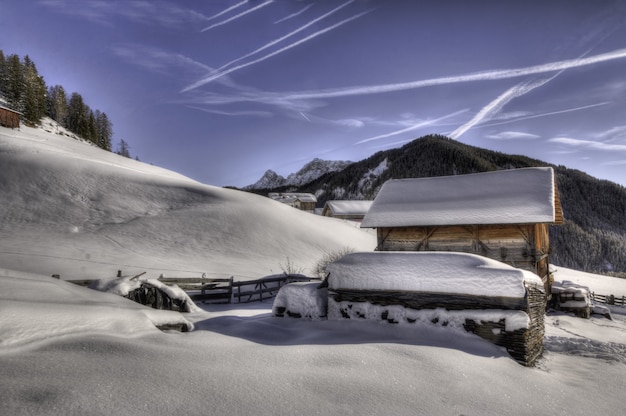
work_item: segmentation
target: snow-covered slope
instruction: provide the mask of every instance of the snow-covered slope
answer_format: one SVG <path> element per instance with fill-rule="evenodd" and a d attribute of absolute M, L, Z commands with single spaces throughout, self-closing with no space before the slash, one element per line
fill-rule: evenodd
<path fill-rule="evenodd" d="M 333 172 L 337 172 L 342 170 L 353 162 L 349 161 L 330 161 L 316 158 L 305 165 L 298 171 L 289 175 L 285 178 L 272 170 L 267 170 L 261 178 L 255 183 L 246 187 L 246 189 L 271 189 L 283 186 L 298 186 L 306 184 L 318 178 L 326 173 Z"/>
<path fill-rule="evenodd" d="M 464 331 L 432 324 L 395 325 L 361 321 L 308 321 L 271 316 L 271 302 L 204 306 L 204 311 L 183 315 L 196 326 L 191 333 L 169 333 L 156 330 L 154 324 L 183 318 L 176 312 L 150 310 L 121 297 L 80 287 L 49 277 L 54 272 L 68 278 L 111 277 L 120 267 L 126 273 L 146 271 L 153 277 L 161 273 L 176 275 L 199 273 L 234 274 L 236 278 L 259 277 L 288 259 L 302 268 L 317 260 L 322 252 L 347 245 L 357 250 L 373 250 L 376 238 L 343 222 L 303 213 L 265 198 L 201 184 L 170 171 L 122 158 L 69 138 L 32 129 L 0 131 L 0 413 L 14 415 L 209 415 L 292 415 L 296 414 L 425 415 L 615 415 L 622 414 L 626 349 L 626 316 L 623 308 L 614 308 L 614 322 L 595 316 L 588 321 L 561 313 L 547 316 L 544 356 L 536 368 L 522 367 L 509 357 L 505 350 Z M 583 274 L 559 268 L 557 279 L 572 279 L 601 293 L 626 294 L 620 280 Z M 24 271 L 40 271 L 39 276 Z"/>
<path fill-rule="evenodd" d="M 344 222 L 307 214 L 260 196 L 202 184 L 174 172 L 122 157 L 68 137 L 24 126 L 20 131 L 0 128 L 0 199 L 3 203 L 0 207 L 0 263 L 2 267 L 47 275 L 59 274 L 64 278 L 113 277 L 118 269 L 128 273 L 146 271 L 153 274 L 182 275 L 234 276 L 240 280 L 281 272 L 281 266 L 288 262 L 307 271 L 325 252 L 347 246 L 360 250 L 371 250 L 375 245 L 375 237 Z"/>

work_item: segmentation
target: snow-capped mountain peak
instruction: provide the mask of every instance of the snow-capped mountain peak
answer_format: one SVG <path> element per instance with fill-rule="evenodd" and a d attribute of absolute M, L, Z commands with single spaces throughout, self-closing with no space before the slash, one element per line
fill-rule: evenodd
<path fill-rule="evenodd" d="M 261 178 L 255 183 L 244 188 L 246 189 L 271 189 L 283 186 L 298 186 L 306 184 L 329 172 L 338 172 L 354 162 L 348 161 L 333 161 L 316 158 L 304 165 L 301 169 L 294 173 L 289 174 L 286 178 L 278 174 L 272 170 L 267 170 Z"/>

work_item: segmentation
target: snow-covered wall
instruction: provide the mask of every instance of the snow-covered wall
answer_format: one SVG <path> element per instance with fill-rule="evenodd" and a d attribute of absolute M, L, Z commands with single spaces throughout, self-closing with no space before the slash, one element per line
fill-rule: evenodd
<path fill-rule="evenodd" d="M 330 274 L 329 286 L 332 290 L 343 289 L 389 291 L 407 291 L 474 295 L 479 296 L 495 296 L 519 298 L 525 295 L 525 281 L 531 281 L 541 285 L 541 280 L 533 273 L 512 267 L 497 261 L 473 254 L 450 252 L 361 252 L 349 254 L 326 268 Z"/>

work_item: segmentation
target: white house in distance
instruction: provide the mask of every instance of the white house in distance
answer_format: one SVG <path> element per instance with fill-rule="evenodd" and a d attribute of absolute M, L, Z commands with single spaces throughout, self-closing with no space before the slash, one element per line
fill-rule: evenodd
<path fill-rule="evenodd" d="M 372 205 L 373 201 L 353 200 L 334 200 L 326 202 L 321 215 L 331 217 L 361 222 Z"/>
<path fill-rule="evenodd" d="M 285 204 L 303 211 L 313 213 L 317 202 L 317 198 L 313 194 L 307 193 L 279 193 L 273 192 L 268 194 L 268 197 L 274 200 Z"/>

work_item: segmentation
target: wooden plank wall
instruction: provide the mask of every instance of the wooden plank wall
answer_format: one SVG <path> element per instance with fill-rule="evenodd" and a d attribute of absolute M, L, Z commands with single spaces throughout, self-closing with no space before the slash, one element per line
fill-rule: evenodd
<path fill-rule="evenodd" d="M 473 253 L 504 262 L 513 266 L 538 273 L 537 264 L 548 251 L 548 241 L 547 224 L 530 225 L 497 225 L 463 226 L 417 227 L 393 228 L 378 228 L 378 251 L 448 251 Z M 542 267 L 540 276 L 547 275 L 547 267 Z"/>

